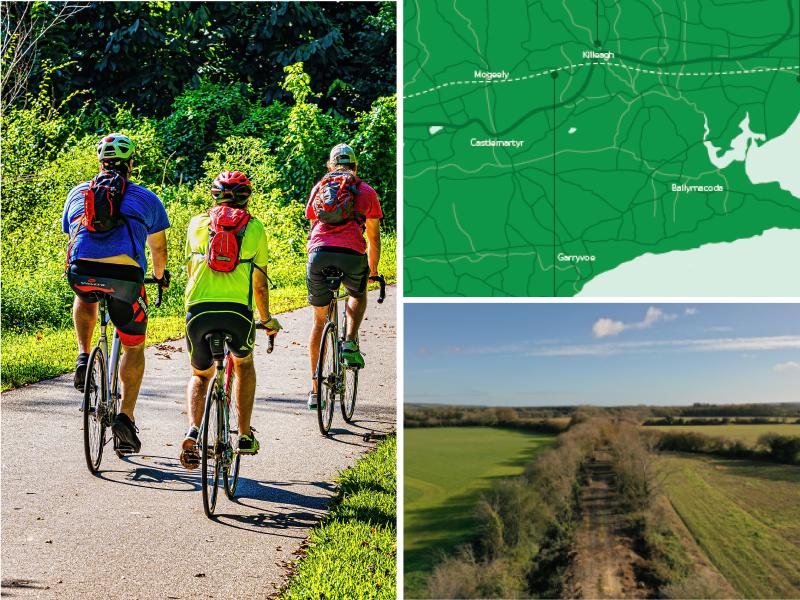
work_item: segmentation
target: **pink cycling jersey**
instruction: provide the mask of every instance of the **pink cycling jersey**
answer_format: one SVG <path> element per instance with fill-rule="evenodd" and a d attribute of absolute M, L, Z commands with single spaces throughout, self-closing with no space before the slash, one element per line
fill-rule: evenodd
<path fill-rule="evenodd" d="M 307 249 L 309 253 L 327 246 L 351 249 L 360 254 L 365 254 L 367 245 L 364 236 L 364 225 L 354 220 L 340 225 L 331 225 L 316 221 L 316 215 L 311 203 L 316 191 L 316 185 L 310 195 L 306 210 L 306 216 L 314 224 L 307 243 Z M 362 181 L 358 186 L 356 198 L 356 212 L 361 214 L 367 219 L 381 219 L 383 215 L 379 200 L 374 189 Z"/>

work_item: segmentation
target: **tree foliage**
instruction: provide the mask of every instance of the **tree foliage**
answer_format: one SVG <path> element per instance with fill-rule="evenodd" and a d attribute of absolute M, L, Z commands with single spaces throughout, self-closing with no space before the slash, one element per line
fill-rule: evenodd
<path fill-rule="evenodd" d="M 111 113 L 120 102 L 135 107 L 136 112 L 159 118 L 169 114 L 173 101 L 187 87 L 199 87 L 205 82 L 238 87 L 248 84 L 265 104 L 289 98 L 279 84 L 285 67 L 302 61 L 320 96 L 320 109 L 353 118 L 356 113 L 366 111 L 378 97 L 393 93 L 395 85 L 395 2 L 80 2 L 5 2 L 4 25 L 8 32 L 27 32 L 28 47 L 18 36 L 4 35 L 3 60 L 13 80 L 35 92 L 45 79 L 48 65 L 62 65 L 53 81 L 55 101 L 70 99 L 70 108 L 75 111 L 86 100 Z M 30 47 L 25 60 L 10 62 L 14 49 Z M 46 29 L 46 39 L 36 36 Z"/>

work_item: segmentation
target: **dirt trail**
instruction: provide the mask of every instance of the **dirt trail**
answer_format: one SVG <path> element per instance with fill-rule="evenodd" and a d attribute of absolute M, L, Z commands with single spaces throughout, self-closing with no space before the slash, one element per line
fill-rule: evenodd
<path fill-rule="evenodd" d="M 576 533 L 576 550 L 572 566 L 567 578 L 566 598 L 647 598 L 650 591 L 636 579 L 635 565 L 643 559 L 632 549 L 632 540 L 626 531 L 626 517 L 620 506 L 620 499 L 612 466 L 610 448 L 601 448 L 596 450 L 587 467 L 587 480 L 581 492 L 581 522 Z"/>

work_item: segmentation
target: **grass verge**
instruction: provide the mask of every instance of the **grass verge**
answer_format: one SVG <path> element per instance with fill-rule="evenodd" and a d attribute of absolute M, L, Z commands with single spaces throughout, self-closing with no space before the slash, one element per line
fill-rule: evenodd
<path fill-rule="evenodd" d="M 396 506 L 397 475 L 396 470 L 396 437 L 392 436 L 378 444 L 374 450 L 359 460 L 353 467 L 342 472 L 338 480 L 339 490 L 326 517 L 313 530 L 307 542 L 304 555 L 295 566 L 295 572 L 279 597 L 285 599 L 332 598 L 379 598 L 394 599 L 396 595 L 396 563 L 397 541 Z"/>

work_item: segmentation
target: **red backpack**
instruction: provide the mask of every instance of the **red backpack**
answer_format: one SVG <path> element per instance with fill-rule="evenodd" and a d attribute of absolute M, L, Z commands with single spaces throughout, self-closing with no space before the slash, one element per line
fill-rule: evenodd
<path fill-rule="evenodd" d="M 206 255 L 207 263 L 212 270 L 220 272 L 229 272 L 234 271 L 241 261 L 239 256 L 242 242 L 248 222 L 253 218 L 246 209 L 222 205 L 216 205 L 208 211 L 210 218 L 208 251 Z"/>
<path fill-rule="evenodd" d="M 121 212 L 121 206 L 127 185 L 126 179 L 118 173 L 110 171 L 102 171 L 92 179 L 87 190 L 83 192 L 84 198 L 84 212 L 80 224 L 92 232 L 105 232 L 125 223 L 126 219 Z"/>
<path fill-rule="evenodd" d="M 138 259 L 132 231 L 128 219 L 141 220 L 135 217 L 123 215 L 121 210 L 122 202 L 127 186 L 127 179 L 116 172 L 103 170 L 89 182 L 89 188 L 81 192 L 84 199 L 84 209 L 83 214 L 76 217 L 72 222 L 78 221 L 67 248 L 67 261 L 66 265 L 68 268 L 72 247 L 82 226 L 92 233 L 105 233 L 124 224 L 127 227 L 135 257 Z"/>
<path fill-rule="evenodd" d="M 317 185 L 312 202 L 314 212 L 318 221 L 332 225 L 337 225 L 345 223 L 351 220 L 357 220 L 360 216 L 355 209 L 357 190 L 361 180 L 352 173 L 347 171 L 335 171 L 326 174 Z"/>

